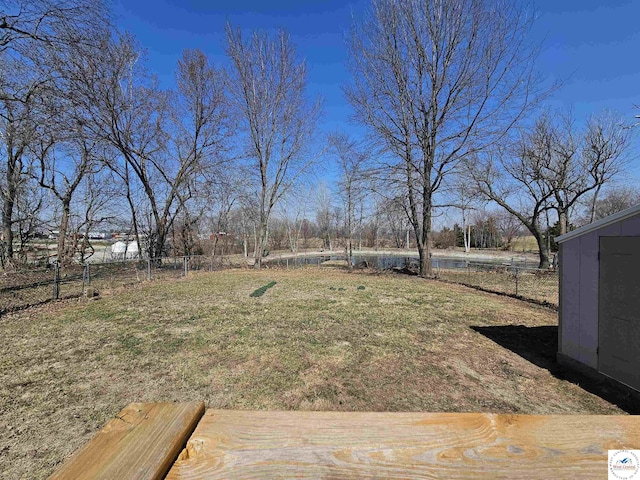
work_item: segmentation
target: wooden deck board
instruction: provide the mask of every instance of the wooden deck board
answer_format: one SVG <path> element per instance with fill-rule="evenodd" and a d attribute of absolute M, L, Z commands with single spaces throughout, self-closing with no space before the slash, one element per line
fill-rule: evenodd
<path fill-rule="evenodd" d="M 128 406 L 98 432 L 94 438 L 75 454 L 57 471 L 49 478 L 52 480 L 98 479 L 111 480 L 147 480 L 163 478 L 182 449 L 204 412 L 204 403 L 200 402 L 190 403 L 155 403 L 151 404 L 135 403 Z"/>
<path fill-rule="evenodd" d="M 448 479 L 489 478 L 494 479 L 607 478 L 607 449 L 640 449 L 640 416 L 544 416 L 453 413 L 260 412 L 207 410 L 166 479 L 171 480 L 261 478 L 427 478 Z"/>

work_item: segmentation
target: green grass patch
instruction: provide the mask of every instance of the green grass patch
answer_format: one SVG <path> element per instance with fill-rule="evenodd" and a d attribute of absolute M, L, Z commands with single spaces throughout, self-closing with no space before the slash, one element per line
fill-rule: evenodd
<path fill-rule="evenodd" d="M 122 334 L 118 340 L 122 348 L 128 352 L 132 355 L 137 356 L 141 354 L 143 350 L 139 347 L 143 343 L 142 339 L 141 339 L 134 335 L 128 334 Z"/>
<path fill-rule="evenodd" d="M 249 297 L 253 297 L 255 298 L 260 297 L 270 288 L 276 285 L 277 282 L 273 281 L 271 281 L 271 282 L 257 289 L 249 295 L 251 296 Z"/>

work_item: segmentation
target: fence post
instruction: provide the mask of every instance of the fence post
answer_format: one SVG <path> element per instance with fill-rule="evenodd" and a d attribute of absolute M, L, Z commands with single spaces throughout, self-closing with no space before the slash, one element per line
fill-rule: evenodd
<path fill-rule="evenodd" d="M 518 296 L 518 278 L 519 270 L 517 266 L 516 265 L 515 274 L 515 295 Z"/>
<path fill-rule="evenodd" d="M 84 265 L 83 278 L 83 292 L 85 286 L 89 286 L 90 284 L 90 266 L 88 263 Z"/>
<path fill-rule="evenodd" d="M 150 256 L 147 260 L 147 280 L 150 281 L 151 279 L 151 258 Z"/>
<path fill-rule="evenodd" d="M 286 262 L 286 268 L 289 269 L 289 260 L 287 257 Z"/>
<path fill-rule="evenodd" d="M 183 257 L 184 272 L 184 276 L 186 277 L 188 273 L 188 257 L 184 256 L 186 257 Z"/>
<path fill-rule="evenodd" d="M 55 300 L 59 299 L 59 293 L 60 271 L 60 267 L 58 262 L 56 261 L 54 265 L 54 270 L 53 299 Z"/>

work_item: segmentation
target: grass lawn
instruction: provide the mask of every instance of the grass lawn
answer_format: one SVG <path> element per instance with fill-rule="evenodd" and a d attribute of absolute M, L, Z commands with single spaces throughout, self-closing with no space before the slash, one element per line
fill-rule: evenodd
<path fill-rule="evenodd" d="M 103 424 L 129 402 L 204 400 L 208 407 L 235 409 L 283 409 L 386 411 L 469 411 L 531 413 L 624 413 L 617 407 L 523 358 L 517 348 L 504 348 L 521 337 L 520 346 L 537 342 L 553 356 L 556 314 L 548 309 L 454 285 L 394 274 L 349 273 L 338 269 L 313 267 L 295 270 L 243 270 L 195 274 L 186 279 L 146 283 L 94 300 L 71 300 L 0 317 L 0 478 L 43 478 L 76 449 L 90 439 Z M 257 296 L 249 295 L 272 282 L 277 282 Z"/>
<path fill-rule="evenodd" d="M 514 253 L 521 252 L 529 251 L 533 251 L 538 252 L 538 247 L 537 242 L 532 235 L 527 235 L 525 236 L 515 237 L 512 241 L 511 245 L 511 249 Z"/>

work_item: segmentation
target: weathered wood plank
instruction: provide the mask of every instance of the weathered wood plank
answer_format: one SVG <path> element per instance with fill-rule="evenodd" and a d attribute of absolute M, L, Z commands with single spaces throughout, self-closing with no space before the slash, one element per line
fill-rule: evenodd
<path fill-rule="evenodd" d="M 262 478 L 435 478 L 440 479 L 483 478 L 492 479 L 607 478 L 607 449 L 640 448 L 640 416 L 540 416 L 461 413 L 258 412 L 209 410 L 201 420 L 180 456 L 168 474 L 167 480 Z"/>
<path fill-rule="evenodd" d="M 204 403 L 200 402 L 190 403 L 154 403 L 150 404 L 138 403 L 130 404 L 100 430 L 92 440 L 77 452 L 57 471 L 49 478 L 52 480 L 98 479 L 111 480 L 116 479 L 120 480 L 133 479 L 140 480 L 163 479 L 204 413 Z"/>

